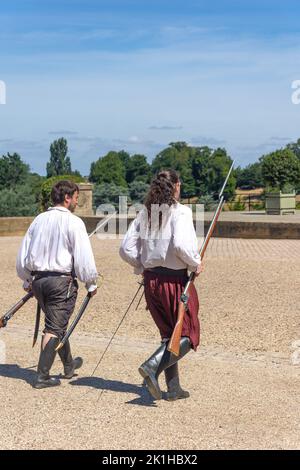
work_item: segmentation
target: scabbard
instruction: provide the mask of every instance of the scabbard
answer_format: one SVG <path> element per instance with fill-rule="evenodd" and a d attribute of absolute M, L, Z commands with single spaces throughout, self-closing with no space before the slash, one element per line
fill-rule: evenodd
<path fill-rule="evenodd" d="M 35 324 L 34 335 L 33 339 L 33 343 L 32 347 L 34 347 L 36 343 L 38 337 L 40 321 L 41 312 L 41 308 L 38 302 L 37 304 L 36 319 Z"/>
<path fill-rule="evenodd" d="M 68 330 L 63 338 L 55 350 L 57 351 L 62 348 L 71 335 L 80 320 L 86 309 L 90 301 L 91 297 L 91 293 L 89 291 L 88 293 L 84 300 L 83 301 L 79 311 L 77 315 Z"/>

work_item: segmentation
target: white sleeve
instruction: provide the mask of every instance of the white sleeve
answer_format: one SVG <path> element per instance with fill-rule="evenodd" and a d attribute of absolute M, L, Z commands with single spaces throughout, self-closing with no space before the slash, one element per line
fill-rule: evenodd
<path fill-rule="evenodd" d="M 138 274 L 143 271 L 143 267 L 141 261 L 141 249 L 140 228 L 140 224 L 137 217 L 130 225 L 126 234 L 122 242 L 119 252 L 120 255 L 123 260 L 135 268 L 135 273 Z"/>
<path fill-rule="evenodd" d="M 200 255 L 198 249 L 198 242 L 195 230 L 193 223 L 193 218 L 192 211 L 188 208 L 184 208 L 184 210 L 181 210 L 174 221 L 174 229 L 173 240 L 175 252 L 178 257 L 185 263 L 190 271 L 195 271 L 201 262 Z"/>
<path fill-rule="evenodd" d="M 20 248 L 17 257 L 16 267 L 17 273 L 20 279 L 24 280 L 24 287 L 29 287 L 27 286 L 31 283 L 33 278 L 30 271 L 26 268 L 26 261 L 32 236 L 34 221 L 30 226 L 24 237 Z"/>
<path fill-rule="evenodd" d="M 80 281 L 86 284 L 87 290 L 91 292 L 97 288 L 97 282 L 98 274 L 92 249 L 89 237 L 88 236 L 85 225 L 81 219 L 77 218 L 75 223 L 73 222 L 71 226 L 69 235 L 73 253 L 74 270 L 76 275 Z"/>

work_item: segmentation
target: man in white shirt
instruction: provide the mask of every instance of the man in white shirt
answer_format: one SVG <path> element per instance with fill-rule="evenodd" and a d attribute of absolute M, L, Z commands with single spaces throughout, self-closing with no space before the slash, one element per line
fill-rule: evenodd
<path fill-rule="evenodd" d="M 32 290 L 45 314 L 45 328 L 43 334 L 37 377 L 34 387 L 39 389 L 59 385 L 61 380 L 50 377 L 49 373 L 56 355 L 55 349 L 66 332 L 69 320 L 74 310 L 77 297 L 78 285 L 76 278 L 85 283 L 88 291 L 95 295 L 97 291 L 97 279 L 98 275 L 90 242 L 83 220 L 73 214 L 78 203 L 79 188 L 75 183 L 68 181 L 60 181 L 53 187 L 51 196 L 54 206 L 36 217 L 29 228 L 23 240 L 17 259 L 17 273 L 24 282 L 23 286 L 26 291 Z M 72 358 L 69 341 L 58 352 L 64 366 L 64 378 L 70 378 L 74 375 L 74 371 L 82 366 L 82 358 Z"/>
<path fill-rule="evenodd" d="M 162 343 L 161 347 L 144 363 L 140 366 L 139 371 L 144 379 L 153 398 L 160 399 L 162 395 L 158 381 L 159 374 L 164 370 L 168 392 L 165 396 L 167 400 L 176 400 L 180 398 L 186 398 L 190 395 L 180 387 L 177 361 L 185 355 L 192 347 L 195 351 L 199 343 L 200 327 L 198 316 L 198 299 L 195 287 L 191 284 L 188 306 L 184 319 L 179 357 L 173 356 L 167 349 L 167 345 L 177 321 L 178 308 L 181 294 L 188 279 L 187 270 L 193 271 L 197 275 L 202 271 L 197 239 L 193 223 L 192 211 L 187 207 L 179 203 L 180 193 L 180 181 L 177 173 L 173 170 L 160 171 L 157 176 L 152 182 L 145 203 L 145 207 L 130 226 L 120 248 L 120 256 L 128 263 L 134 267 L 136 273 L 143 273 L 147 306 L 160 332 Z"/>

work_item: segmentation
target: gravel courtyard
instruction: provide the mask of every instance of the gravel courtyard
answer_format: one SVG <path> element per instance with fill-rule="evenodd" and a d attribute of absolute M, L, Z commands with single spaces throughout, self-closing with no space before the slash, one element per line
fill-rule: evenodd
<path fill-rule="evenodd" d="M 182 386 L 191 392 L 190 399 L 174 402 L 152 401 L 146 389 L 142 385 L 137 369 L 159 343 L 159 335 L 142 301 L 137 311 L 134 306 L 128 314 L 114 342 L 93 377 L 91 375 L 103 351 L 137 289 L 137 278 L 118 256 L 119 240 L 99 240 L 94 236 L 92 242 L 98 268 L 104 277 L 99 293 L 91 302 L 71 341 L 74 355 L 83 355 L 84 365 L 76 377 L 51 390 L 36 390 L 31 387 L 39 354 L 39 344 L 32 350 L 32 339 L 35 316 L 35 300 L 31 301 L 17 313 L 6 329 L 0 330 L 0 351 L 5 347 L 7 358 L 0 363 L 0 449 L 272 449 L 292 449 L 300 447 L 300 366 L 292 344 L 300 338 L 300 240 L 260 240 L 212 239 L 205 260 L 205 271 L 196 281 L 200 302 L 201 343 L 197 353 L 192 352 L 180 362 Z M 1 237 L 0 242 L 1 315 L 24 294 L 15 272 L 15 260 L 21 237 Z M 57 375 L 63 370 L 57 358 L 52 372 Z M 76 312 L 86 290 L 81 286 Z"/>

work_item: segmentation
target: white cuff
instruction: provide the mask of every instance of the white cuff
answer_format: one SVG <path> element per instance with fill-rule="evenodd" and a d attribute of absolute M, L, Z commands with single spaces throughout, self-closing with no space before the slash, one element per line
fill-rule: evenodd
<path fill-rule="evenodd" d="M 87 288 L 88 292 L 92 292 L 96 290 L 97 290 L 98 286 L 97 288 L 97 284 L 91 283 L 93 284 L 86 284 L 86 290 Z"/>
<path fill-rule="evenodd" d="M 134 270 L 134 274 L 139 275 L 143 273 L 144 272 L 144 268 L 142 265 L 139 267 L 135 267 Z"/>
<path fill-rule="evenodd" d="M 26 280 L 26 281 L 23 282 L 23 289 L 28 289 L 30 287 L 31 283 L 32 282 L 30 282 Z"/>

